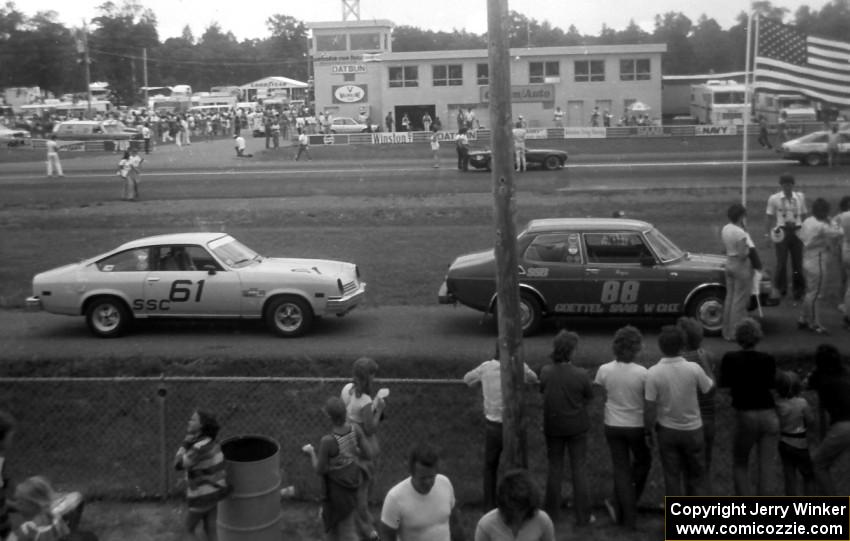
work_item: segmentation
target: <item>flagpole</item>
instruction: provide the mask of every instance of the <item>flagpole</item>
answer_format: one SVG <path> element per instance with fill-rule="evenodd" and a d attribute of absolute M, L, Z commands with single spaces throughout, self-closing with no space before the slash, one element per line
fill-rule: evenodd
<path fill-rule="evenodd" d="M 749 118 L 752 112 L 751 99 L 751 88 L 754 81 L 752 70 L 752 61 L 751 49 L 755 40 L 751 39 L 752 33 L 753 13 L 751 10 L 748 17 L 745 67 L 745 105 L 749 105 L 743 116 L 742 168 L 741 204 L 746 208 L 747 202 L 747 184 L 748 162 L 748 136 Z M 758 16 L 756 13 L 756 40 L 758 31 Z"/>

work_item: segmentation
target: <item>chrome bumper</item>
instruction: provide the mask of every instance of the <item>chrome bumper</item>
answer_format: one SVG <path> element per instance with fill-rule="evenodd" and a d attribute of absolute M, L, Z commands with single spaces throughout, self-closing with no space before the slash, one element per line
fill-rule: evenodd
<path fill-rule="evenodd" d="M 43 306 L 40 297 L 36 296 L 31 296 L 26 299 L 25 304 L 27 311 L 38 311 L 43 310 Z"/>
<path fill-rule="evenodd" d="M 366 282 L 361 282 L 356 290 L 348 295 L 341 297 L 328 299 L 326 306 L 326 312 L 339 316 L 343 316 L 356 307 L 362 301 L 366 291 Z"/>
<path fill-rule="evenodd" d="M 441 286 L 438 293 L 438 304 L 454 304 L 458 301 L 453 294 L 448 292 L 447 283 L 444 281 Z"/>

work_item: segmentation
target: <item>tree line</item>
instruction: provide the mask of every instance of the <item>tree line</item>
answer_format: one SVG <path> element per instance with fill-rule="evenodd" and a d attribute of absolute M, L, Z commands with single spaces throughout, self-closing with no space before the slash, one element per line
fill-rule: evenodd
<path fill-rule="evenodd" d="M 118 104 L 139 104 L 146 63 L 148 86 L 191 85 L 196 91 L 222 85 L 237 85 L 276 74 L 307 82 L 310 74 L 306 23 L 287 15 L 275 14 L 266 21 L 267 38 L 238 40 L 216 22 L 211 24 L 196 38 L 187 25 L 180 36 L 160 41 L 155 13 L 132 0 L 124 0 L 121 6 L 109 1 L 99 6 L 99 13 L 86 28 L 69 28 L 58 22 L 56 11 L 41 11 L 30 17 L 19 11 L 13 2 L 7 2 L 0 12 L 0 88 L 35 86 L 59 96 L 68 93 L 85 94 L 84 50 L 89 50 L 91 81 L 108 81 Z M 646 31 L 632 21 L 624 30 L 616 30 L 604 25 L 597 36 L 583 35 L 573 26 L 565 29 L 510 11 L 510 47 L 533 47 L 667 43 L 667 51 L 662 60 L 662 74 L 681 75 L 744 70 L 748 14 L 740 12 L 734 25 L 724 30 L 714 19 L 703 15 L 695 22 L 679 11 L 655 15 L 653 32 Z M 753 9 L 761 16 L 792 24 L 806 34 L 850 42 L 850 0 L 832 0 L 819 11 L 803 5 L 792 14 L 767 0 L 753 2 Z M 435 31 L 400 25 L 393 30 L 393 51 L 415 51 L 487 48 L 487 36 L 461 30 Z"/>

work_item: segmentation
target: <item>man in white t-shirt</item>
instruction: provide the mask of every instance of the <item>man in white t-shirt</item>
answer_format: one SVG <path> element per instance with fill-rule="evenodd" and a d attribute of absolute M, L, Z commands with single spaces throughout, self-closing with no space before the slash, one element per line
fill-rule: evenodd
<path fill-rule="evenodd" d="M 384 500 L 381 514 L 380 537 L 381 541 L 450 541 L 453 532 L 459 532 L 453 487 L 448 478 L 438 473 L 439 455 L 431 443 L 422 443 L 413 447 L 409 457 L 409 466 L 410 476 L 390 489 Z"/>
<path fill-rule="evenodd" d="M 704 483 L 704 442 L 701 416 L 698 404 L 697 391 L 707 393 L 715 384 L 698 364 L 685 360 L 681 355 L 685 345 L 683 333 L 674 325 L 665 325 L 662 329 L 658 339 L 659 348 L 663 356 L 658 363 L 649 368 L 645 390 L 645 425 L 647 430 L 656 429 L 659 453 L 664 471 L 665 491 L 666 496 L 687 495 L 702 495 Z"/>
<path fill-rule="evenodd" d="M 605 500 L 613 521 L 630 528 L 636 527 L 637 503 L 645 487 L 651 465 L 651 455 L 648 444 L 651 434 L 647 434 L 644 425 L 644 404 L 645 384 L 648 374 L 647 369 L 634 361 L 642 348 L 642 335 L 634 326 L 626 326 L 616 331 L 612 345 L 615 360 L 602 365 L 598 368 L 594 382 L 605 390 L 606 398 L 604 409 L 604 431 L 611 457 L 614 482 L 614 501 Z"/>

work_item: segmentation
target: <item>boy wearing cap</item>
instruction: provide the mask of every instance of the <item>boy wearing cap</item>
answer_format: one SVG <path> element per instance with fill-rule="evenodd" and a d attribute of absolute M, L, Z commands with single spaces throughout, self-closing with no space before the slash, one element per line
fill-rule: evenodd
<path fill-rule="evenodd" d="M 766 212 L 767 236 L 774 240 L 776 259 L 776 266 L 774 276 L 774 285 L 780 295 L 784 297 L 788 290 L 787 261 L 790 254 L 792 291 L 794 300 L 799 301 L 805 293 L 805 283 L 802 272 L 802 260 L 803 246 L 798 234 L 800 228 L 808 213 L 803 192 L 793 190 L 795 183 L 793 175 L 786 173 L 780 176 L 779 182 L 782 189 L 768 198 Z"/>

